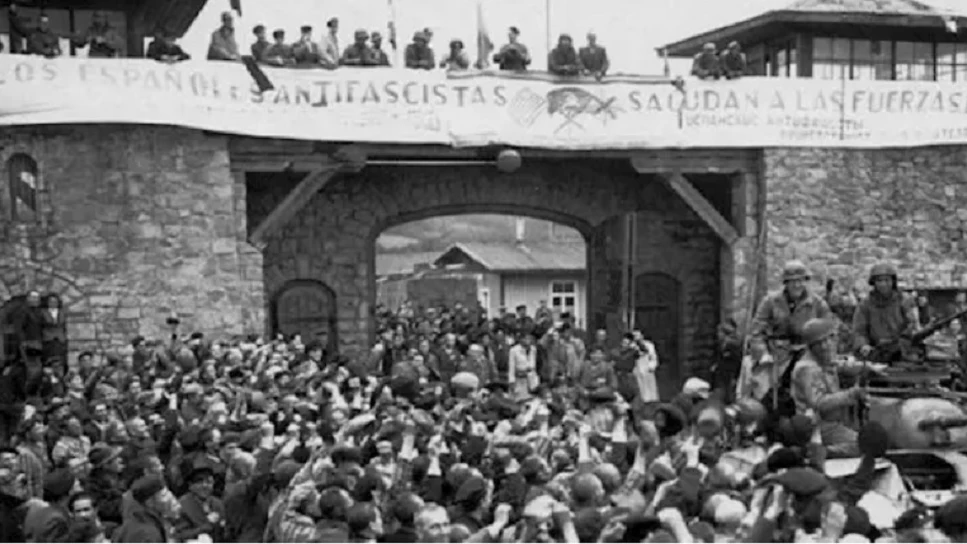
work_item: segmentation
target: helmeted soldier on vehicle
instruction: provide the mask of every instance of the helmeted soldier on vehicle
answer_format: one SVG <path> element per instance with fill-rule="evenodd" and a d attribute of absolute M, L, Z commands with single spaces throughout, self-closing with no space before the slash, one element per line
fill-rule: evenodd
<path fill-rule="evenodd" d="M 861 358 L 875 360 L 879 362 L 895 362 L 901 360 L 903 355 L 900 341 L 902 337 L 915 333 L 919 328 L 919 321 L 915 302 L 912 298 L 906 297 L 898 290 L 898 277 L 896 269 L 891 264 L 881 263 L 870 268 L 869 283 L 873 288 L 869 295 L 858 305 L 853 317 L 854 347 Z"/>
<path fill-rule="evenodd" d="M 757 309 L 750 332 L 750 352 L 756 367 L 752 372 L 763 375 L 763 366 L 770 365 L 767 379 L 770 385 L 771 393 L 760 399 L 779 416 L 791 416 L 796 410 L 788 390 L 794 363 L 803 355 L 805 348 L 802 338 L 803 328 L 810 319 L 830 317 L 831 312 L 823 298 L 809 291 L 805 283 L 811 278 L 804 263 L 795 259 L 785 264 L 782 275 L 783 290 L 765 296 Z"/>
<path fill-rule="evenodd" d="M 849 420 L 848 410 L 867 398 L 866 389 L 858 386 L 842 391 L 835 359 L 837 322 L 832 318 L 810 319 L 804 326 L 802 332 L 802 341 L 806 349 L 800 360 L 795 363 L 791 381 L 791 394 L 795 404 L 796 413 L 810 417 L 817 424 L 821 439 L 829 457 L 852 457 L 858 455 L 856 431 L 846 425 Z"/>

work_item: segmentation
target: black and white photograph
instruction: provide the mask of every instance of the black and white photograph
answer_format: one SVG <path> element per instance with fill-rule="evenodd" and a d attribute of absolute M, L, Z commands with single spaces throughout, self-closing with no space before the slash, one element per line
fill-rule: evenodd
<path fill-rule="evenodd" d="M 967 0 L 213 0 L 0 0 L 0 543 L 876 543 L 967 543 Z"/>

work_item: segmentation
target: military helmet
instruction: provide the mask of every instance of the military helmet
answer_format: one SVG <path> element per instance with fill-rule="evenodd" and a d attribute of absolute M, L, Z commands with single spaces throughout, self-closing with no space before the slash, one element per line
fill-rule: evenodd
<path fill-rule="evenodd" d="M 798 260 L 791 260 L 786 263 L 783 269 L 782 278 L 783 283 L 795 280 L 808 280 L 810 276 L 808 270 L 803 262 Z"/>
<path fill-rule="evenodd" d="M 734 405 L 734 409 L 736 413 L 736 420 L 741 424 L 746 425 L 757 422 L 761 422 L 765 419 L 767 412 L 761 402 L 753 398 L 744 398 L 737 401 Z"/>
<path fill-rule="evenodd" d="M 896 268 L 892 265 L 888 263 L 878 263 L 870 269 L 868 284 L 873 285 L 878 277 L 887 276 L 893 279 L 894 283 L 897 281 L 898 275 Z"/>
<path fill-rule="evenodd" d="M 813 318 L 806 322 L 803 328 L 801 338 L 806 345 L 811 345 L 822 341 L 836 332 L 837 326 L 835 321 L 831 319 Z"/>

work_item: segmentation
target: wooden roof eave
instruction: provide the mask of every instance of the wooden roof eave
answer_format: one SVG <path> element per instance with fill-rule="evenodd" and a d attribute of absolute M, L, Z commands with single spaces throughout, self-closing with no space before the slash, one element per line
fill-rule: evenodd
<path fill-rule="evenodd" d="M 823 25 L 911 28 L 943 30 L 946 14 L 885 14 L 862 12 L 812 12 L 788 10 L 778 10 L 764 13 L 757 16 L 680 40 L 656 49 L 659 54 L 666 50 L 669 57 L 690 57 L 698 53 L 706 43 L 712 42 L 722 47 L 729 41 L 749 42 L 749 36 L 765 36 L 777 34 L 778 30 L 788 25 L 806 26 Z M 967 22 L 967 17 L 956 16 L 959 27 L 964 27 Z"/>
<path fill-rule="evenodd" d="M 526 269 L 522 268 L 506 269 L 494 268 L 496 269 L 488 269 L 486 272 L 496 274 L 527 275 L 546 274 L 579 275 L 588 273 L 586 268 L 542 268 Z"/>
<path fill-rule="evenodd" d="M 183 36 L 194 22 L 205 5 L 207 0 L 145 0 L 138 9 L 133 12 L 133 18 L 138 24 L 142 25 L 145 32 L 149 34 L 153 33 L 160 24 L 166 29 L 179 37 Z M 212 31 L 218 24 L 213 23 Z"/>

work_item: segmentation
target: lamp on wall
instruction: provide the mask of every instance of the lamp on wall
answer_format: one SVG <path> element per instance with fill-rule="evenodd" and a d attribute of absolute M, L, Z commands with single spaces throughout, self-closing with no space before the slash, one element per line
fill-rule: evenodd
<path fill-rule="evenodd" d="M 519 152 L 513 149 L 504 149 L 497 155 L 497 169 L 504 173 L 513 173 L 521 167 L 522 163 L 522 158 Z"/>

